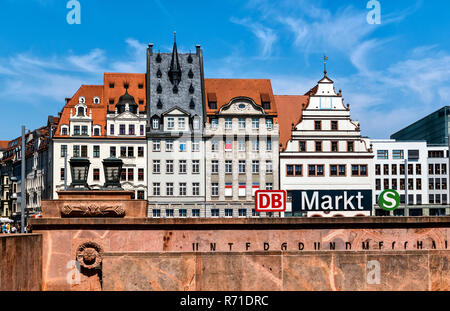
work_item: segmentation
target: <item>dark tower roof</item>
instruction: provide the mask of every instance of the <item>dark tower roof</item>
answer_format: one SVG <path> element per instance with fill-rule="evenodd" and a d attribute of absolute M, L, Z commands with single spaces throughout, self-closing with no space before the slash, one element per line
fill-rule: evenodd
<path fill-rule="evenodd" d="M 171 83 L 175 85 L 176 86 L 180 82 L 182 73 L 178 55 L 176 40 L 176 32 L 174 35 L 174 43 L 173 47 L 172 56 L 170 67 L 170 69 L 168 73 Z"/>

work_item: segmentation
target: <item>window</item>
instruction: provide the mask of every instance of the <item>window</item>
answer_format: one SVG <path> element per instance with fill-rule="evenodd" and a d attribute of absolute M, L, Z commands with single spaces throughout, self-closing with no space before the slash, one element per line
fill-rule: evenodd
<path fill-rule="evenodd" d="M 211 188 L 212 192 L 211 193 L 212 196 L 218 196 L 219 194 L 218 183 L 212 183 Z"/>
<path fill-rule="evenodd" d="M 429 164 L 429 170 L 428 171 L 429 175 L 433 175 L 434 173 L 434 168 L 433 164 Z"/>
<path fill-rule="evenodd" d="M 338 130 L 338 121 L 331 121 L 331 130 L 335 131 Z"/>
<path fill-rule="evenodd" d="M 246 161 L 244 160 L 239 160 L 239 174 L 245 174 L 246 172 Z"/>
<path fill-rule="evenodd" d="M 138 157 L 144 157 L 144 147 L 138 147 Z"/>
<path fill-rule="evenodd" d="M 193 195 L 195 196 L 199 196 L 200 194 L 200 183 L 193 183 L 193 189 L 192 187 Z"/>
<path fill-rule="evenodd" d="M 140 125 L 140 135 L 143 136 L 144 134 L 144 125 Z"/>
<path fill-rule="evenodd" d="M 200 142 L 196 140 L 197 141 L 192 141 L 192 152 L 199 152 L 200 150 Z"/>
<path fill-rule="evenodd" d="M 192 173 L 195 174 L 199 174 L 200 172 L 200 161 L 198 160 L 192 160 Z"/>
<path fill-rule="evenodd" d="M 231 140 L 226 140 L 224 146 L 226 152 L 228 152 L 232 151 L 232 146 L 233 144 Z"/>
<path fill-rule="evenodd" d="M 421 164 L 416 164 L 416 175 L 421 175 Z"/>
<path fill-rule="evenodd" d="M 352 141 L 348 141 L 347 144 L 347 152 L 353 152 L 354 150 L 354 142 Z"/>
<path fill-rule="evenodd" d="M 82 145 L 84 146 L 81 146 L 81 157 L 87 158 L 88 156 L 88 147 L 86 145 Z"/>
<path fill-rule="evenodd" d="M 80 126 L 74 126 L 74 135 L 80 135 Z"/>
<path fill-rule="evenodd" d="M 375 167 L 375 174 L 377 175 L 381 175 L 381 166 L 380 164 L 376 164 Z"/>
<path fill-rule="evenodd" d="M 273 168 L 272 161 L 270 160 L 266 160 L 266 173 L 269 174 L 273 173 Z"/>
<path fill-rule="evenodd" d="M 238 150 L 241 152 L 245 152 L 246 148 L 246 141 L 244 139 L 240 139 L 239 141 L 238 139 Z"/>
<path fill-rule="evenodd" d="M 185 118 L 178 118 L 178 128 L 180 129 L 184 129 L 185 127 Z"/>
<path fill-rule="evenodd" d="M 433 178 L 429 178 L 429 190 L 434 190 L 434 179 Z"/>
<path fill-rule="evenodd" d="M 252 151 L 259 151 L 259 141 L 260 140 L 256 139 L 252 141 Z"/>
<path fill-rule="evenodd" d="M 187 172 L 187 161 L 185 160 L 180 160 L 179 163 L 179 174 L 186 174 Z"/>
<path fill-rule="evenodd" d="M 397 190 L 397 179 L 393 179 L 391 180 L 392 188 L 393 190 Z M 418 188 L 417 188 L 418 190 L 420 189 Z"/>
<path fill-rule="evenodd" d="M 97 126 L 95 129 L 94 127 L 94 136 L 100 136 L 100 130 Z"/>
<path fill-rule="evenodd" d="M 128 171 L 128 181 L 134 181 L 134 170 L 133 168 L 129 168 Z"/>
<path fill-rule="evenodd" d="M 429 196 L 429 202 L 430 204 L 434 204 L 434 196 L 435 195 L 431 194 Z"/>
<path fill-rule="evenodd" d="M 232 129 L 232 119 L 230 118 L 226 118 L 225 121 L 225 129 Z"/>
<path fill-rule="evenodd" d="M 270 102 L 266 101 L 265 101 L 261 103 L 263 104 L 262 105 L 263 109 L 265 109 L 269 110 L 270 108 Z"/>
<path fill-rule="evenodd" d="M 155 119 L 152 120 L 152 128 L 155 129 L 159 129 L 159 120 L 155 118 Z"/>
<path fill-rule="evenodd" d="M 195 217 L 200 217 L 200 209 L 193 209 L 192 212 L 192 216 Z"/>
<path fill-rule="evenodd" d="M 286 168 L 286 172 L 287 176 L 302 176 L 302 165 L 287 165 Z"/>
<path fill-rule="evenodd" d="M 393 159 L 404 159 L 404 151 L 402 150 L 393 150 L 392 153 Z"/>
<path fill-rule="evenodd" d="M 214 217 L 219 217 L 219 209 L 211 209 L 211 216 Z"/>
<path fill-rule="evenodd" d="M 174 187 L 173 183 L 166 183 L 166 195 L 169 196 L 173 196 L 174 191 Z"/>
<path fill-rule="evenodd" d="M 95 158 L 99 158 L 100 156 L 100 146 L 96 145 L 97 146 L 93 146 L 93 157 Z"/>
<path fill-rule="evenodd" d="M 173 150 L 173 140 L 166 140 L 165 147 L 166 148 L 166 152 L 172 152 Z"/>
<path fill-rule="evenodd" d="M 267 137 L 266 142 L 266 151 L 272 151 L 272 141 L 270 137 Z"/>
<path fill-rule="evenodd" d="M 167 128 L 170 129 L 174 129 L 175 125 L 175 122 L 173 117 L 168 117 L 167 120 Z"/>
<path fill-rule="evenodd" d="M 352 176 L 367 176 L 367 165 L 352 165 Z"/>
<path fill-rule="evenodd" d="M 140 200 L 144 200 L 145 198 L 145 191 L 139 190 L 137 192 L 137 199 Z M 159 212 L 160 214 L 160 210 L 158 210 Z"/>
<path fill-rule="evenodd" d="M 405 165 L 404 164 L 400 164 L 399 167 L 400 167 L 399 171 L 400 169 L 400 175 L 404 175 L 405 173 Z"/>
<path fill-rule="evenodd" d="M 245 129 L 246 125 L 246 121 L 245 118 L 239 118 L 238 121 L 238 125 L 239 129 Z"/>
<path fill-rule="evenodd" d="M 266 190 L 273 190 L 273 183 L 266 183 Z"/>
<path fill-rule="evenodd" d="M 444 163 L 442 164 L 441 165 L 441 174 L 445 174 L 443 175 L 447 174 L 446 164 Z"/>
<path fill-rule="evenodd" d="M 258 174 L 259 172 L 259 161 L 257 160 L 253 160 L 252 163 L 252 173 L 254 174 Z"/>
<path fill-rule="evenodd" d="M 385 175 L 389 175 L 389 166 L 388 164 L 384 164 L 383 167 L 383 174 Z"/>
<path fill-rule="evenodd" d="M 121 172 L 121 181 L 126 181 L 126 169 L 122 169 Z"/>
<path fill-rule="evenodd" d="M 416 179 L 416 190 L 421 190 L 422 188 L 421 183 L 421 179 L 419 178 L 420 179 Z"/>
<path fill-rule="evenodd" d="M 121 135 L 125 135 L 125 124 L 120 124 L 119 129 L 119 134 Z"/>
<path fill-rule="evenodd" d="M 378 150 L 377 153 L 377 159 L 388 159 L 388 150 Z"/>
<path fill-rule="evenodd" d="M 412 179 L 408 179 L 408 190 L 414 190 L 414 180 Z"/>
<path fill-rule="evenodd" d="M 331 151 L 334 152 L 338 152 L 338 142 L 336 141 L 332 141 L 331 144 Z"/>
<path fill-rule="evenodd" d="M 109 88 L 114 88 L 115 86 L 115 84 L 113 83 L 109 83 Z"/>
<path fill-rule="evenodd" d="M 179 186 L 179 195 L 181 196 L 185 196 L 187 195 L 186 184 L 187 183 L 180 183 Z"/>
<path fill-rule="evenodd" d="M 120 147 L 120 157 L 126 157 L 127 152 L 127 148 L 125 147 Z"/>
<path fill-rule="evenodd" d="M 131 124 L 129 126 L 129 135 L 135 135 L 135 125 Z"/>
<path fill-rule="evenodd" d="M 225 209 L 225 216 L 228 217 L 232 217 L 233 215 L 233 209 Z"/>
<path fill-rule="evenodd" d="M 110 127 L 110 134 L 113 135 L 114 135 L 114 124 L 111 124 Z"/>
<path fill-rule="evenodd" d="M 330 176 L 334 177 L 339 176 L 345 176 L 345 165 L 330 165 Z"/>
<path fill-rule="evenodd" d="M 314 128 L 316 131 L 320 131 L 321 129 L 321 121 L 314 121 Z"/>
<path fill-rule="evenodd" d="M 400 190 L 405 190 L 405 179 L 401 178 L 400 181 Z"/>
<path fill-rule="evenodd" d="M 217 109 L 217 102 L 209 102 L 208 104 L 210 109 Z"/>
<path fill-rule="evenodd" d="M 232 197 L 233 195 L 232 183 L 225 183 L 224 195 L 227 197 Z"/>
<path fill-rule="evenodd" d="M 88 126 L 82 126 L 81 129 L 82 129 L 82 133 L 81 134 L 85 136 L 89 135 L 88 134 Z"/>
<path fill-rule="evenodd" d="M 78 145 L 74 145 L 73 148 L 73 157 L 80 157 L 80 146 Z"/>
<path fill-rule="evenodd" d="M 259 119 L 257 118 L 252 118 L 252 129 L 259 129 Z"/>
<path fill-rule="evenodd" d="M 197 130 L 200 129 L 200 119 L 199 121 L 198 117 L 195 117 L 193 120 L 193 129 Z"/>
<path fill-rule="evenodd" d="M 78 109 L 77 116 L 84 116 L 85 112 L 84 114 L 84 108 L 83 107 L 79 107 Z"/>
<path fill-rule="evenodd" d="M 144 181 L 144 169 L 140 168 L 138 170 L 138 181 Z"/>
<path fill-rule="evenodd" d="M 299 141 L 299 151 L 301 152 L 305 152 L 306 150 L 306 142 L 304 141 Z"/>
<path fill-rule="evenodd" d="M 322 150 L 322 142 L 320 141 L 316 141 L 315 144 L 315 151 L 317 152 L 321 152 Z"/>
<path fill-rule="evenodd" d="M 160 183 L 153 183 L 153 195 L 156 196 L 160 196 Z"/>
<path fill-rule="evenodd" d="M 67 154 L 67 145 L 61 145 L 61 157 L 65 157 Z"/>
<path fill-rule="evenodd" d="M 442 180 L 442 185 L 441 189 L 443 190 L 447 190 L 447 180 L 448 179 L 444 178 Z"/>
<path fill-rule="evenodd" d="M 435 180 L 435 190 L 440 190 L 441 189 L 440 184 L 440 180 L 441 179 L 437 178 Z"/>
<path fill-rule="evenodd" d="M 419 150 L 408 150 L 408 160 L 418 160 L 419 158 Z"/>
<path fill-rule="evenodd" d="M 153 174 L 160 174 L 160 160 L 153 160 Z"/>
<path fill-rule="evenodd" d="M 161 141 L 159 140 L 153 140 L 153 150 L 154 152 L 158 152 L 161 151 L 160 148 Z"/>
<path fill-rule="evenodd" d="M 218 119 L 214 118 L 212 119 L 211 120 L 211 128 L 213 129 L 217 129 L 218 127 Z"/>
<path fill-rule="evenodd" d="M 166 217 L 173 217 L 174 215 L 174 210 L 172 209 L 166 209 Z"/>
<path fill-rule="evenodd" d="M 225 173 L 227 174 L 231 174 L 232 172 L 232 160 L 226 160 L 225 163 Z"/>
<path fill-rule="evenodd" d="M 216 174 L 219 172 L 218 166 L 219 168 L 218 161 L 219 160 L 212 160 L 211 173 Z"/>
<path fill-rule="evenodd" d="M 62 127 L 61 130 L 61 135 L 65 136 L 68 135 L 68 128 L 66 127 Z"/>
<path fill-rule="evenodd" d="M 215 152 L 218 151 L 218 141 L 211 141 L 211 151 Z"/>
<path fill-rule="evenodd" d="M 174 170 L 173 172 L 173 160 L 166 160 L 166 173 L 169 174 L 173 174 Z"/>
<path fill-rule="evenodd" d="M 273 128 L 273 120 L 271 119 L 266 119 L 266 128 L 270 130 Z"/>
<path fill-rule="evenodd" d="M 413 164 L 408 164 L 408 175 L 413 175 Z"/>
<path fill-rule="evenodd" d="M 309 176 L 324 176 L 324 165 L 308 165 L 308 168 Z"/>
<path fill-rule="evenodd" d="M 381 179 L 376 179 L 375 182 L 376 180 L 375 187 L 376 185 L 376 190 L 381 190 Z"/>
<path fill-rule="evenodd" d="M 128 147 L 128 157 L 134 157 L 134 147 Z"/>
<path fill-rule="evenodd" d="M 184 142 L 180 142 L 179 145 L 179 151 L 181 152 L 185 152 L 186 150 L 186 143 Z"/>
<path fill-rule="evenodd" d="M 65 180 L 65 169 L 63 168 L 61 168 L 60 173 L 60 180 L 63 181 Z"/>
<path fill-rule="evenodd" d="M 100 179 L 100 170 L 98 169 L 93 169 L 93 180 L 95 181 L 99 181 Z"/>
<path fill-rule="evenodd" d="M 384 189 L 389 189 L 389 179 L 384 179 Z"/>
<path fill-rule="evenodd" d="M 440 164 L 435 164 L 435 175 L 440 175 Z"/>
<path fill-rule="evenodd" d="M 186 217 L 187 215 L 187 210 L 185 209 L 180 209 L 179 212 L 179 216 L 182 217 Z"/>

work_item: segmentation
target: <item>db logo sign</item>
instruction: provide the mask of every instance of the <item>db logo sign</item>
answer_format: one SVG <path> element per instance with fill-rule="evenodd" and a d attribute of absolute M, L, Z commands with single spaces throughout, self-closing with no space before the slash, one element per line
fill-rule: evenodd
<path fill-rule="evenodd" d="M 286 191 L 282 190 L 260 190 L 255 192 L 255 208 L 256 212 L 284 212 L 286 209 Z"/>

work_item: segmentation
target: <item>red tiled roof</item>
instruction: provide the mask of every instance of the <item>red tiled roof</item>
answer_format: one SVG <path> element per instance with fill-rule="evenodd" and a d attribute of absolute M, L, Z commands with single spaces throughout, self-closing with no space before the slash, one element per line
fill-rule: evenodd
<path fill-rule="evenodd" d="M 10 141 L 0 141 L 0 150 L 6 150 L 8 148 L 9 142 Z"/>
<path fill-rule="evenodd" d="M 302 116 L 302 112 L 307 106 L 309 102 L 309 96 L 291 95 L 275 95 L 275 100 L 278 114 L 279 126 L 281 151 L 284 151 L 288 142 L 292 137 L 292 127 L 297 125 L 301 120 Z"/>
<path fill-rule="evenodd" d="M 134 97 L 135 101 L 138 104 L 140 113 L 141 112 L 146 112 L 146 83 L 145 74 L 125 73 L 104 73 L 104 95 L 103 100 L 108 106 L 108 111 L 114 111 L 117 103 L 120 97 L 125 94 L 125 90 L 124 85 L 126 82 L 128 85 L 128 93 Z M 110 88 L 110 83 L 114 83 L 114 88 Z M 110 105 L 110 100 L 114 100 L 114 104 Z M 138 88 L 140 84 L 143 88 Z M 141 101 L 143 104 L 139 104 Z"/>
<path fill-rule="evenodd" d="M 262 100 L 268 100 L 271 104 L 270 109 L 264 110 L 270 115 L 277 116 L 277 110 L 270 80 L 268 79 L 205 79 L 205 93 L 207 94 L 206 107 L 207 114 L 217 114 L 221 107 L 229 103 L 233 98 L 240 97 L 250 97 L 258 105 L 262 106 Z M 217 109 L 210 109 L 208 105 L 208 101 L 212 101 L 217 103 Z M 276 117 L 273 121 L 277 122 Z"/>

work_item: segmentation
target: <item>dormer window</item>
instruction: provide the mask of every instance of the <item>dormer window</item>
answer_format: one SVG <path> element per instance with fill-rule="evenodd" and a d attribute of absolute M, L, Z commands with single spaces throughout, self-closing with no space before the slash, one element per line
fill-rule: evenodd
<path fill-rule="evenodd" d="M 263 109 L 268 110 L 270 110 L 270 102 L 263 102 L 262 105 Z"/>
<path fill-rule="evenodd" d="M 162 89 L 161 84 L 158 84 L 157 89 L 157 93 L 160 94 L 162 93 Z"/>
<path fill-rule="evenodd" d="M 152 125 L 153 129 L 159 129 L 159 120 L 155 118 L 154 120 L 153 118 Z"/>
<path fill-rule="evenodd" d="M 188 77 L 191 79 L 193 79 L 194 75 L 192 69 L 190 69 L 188 73 Z"/>
<path fill-rule="evenodd" d="M 78 107 L 77 114 L 77 116 L 84 116 L 85 114 L 85 109 L 82 107 Z"/>
<path fill-rule="evenodd" d="M 198 117 L 194 117 L 193 122 L 193 129 L 196 130 L 200 129 L 200 121 Z"/>
<path fill-rule="evenodd" d="M 143 84 L 141 83 L 139 83 L 138 86 L 139 89 L 143 89 Z"/>
<path fill-rule="evenodd" d="M 192 84 L 192 82 L 189 88 L 189 93 L 192 94 L 193 94 L 195 90 Z"/>
<path fill-rule="evenodd" d="M 98 97 L 94 97 L 93 102 L 95 104 L 100 104 L 100 98 Z"/>
<path fill-rule="evenodd" d="M 115 84 L 114 83 L 110 83 L 109 85 L 109 89 L 110 87 L 111 89 L 115 87 Z"/>
<path fill-rule="evenodd" d="M 190 104 L 189 108 L 190 106 L 190 109 L 195 109 L 195 103 L 193 98 L 191 98 Z"/>
<path fill-rule="evenodd" d="M 190 65 L 193 61 L 192 55 L 190 53 L 187 59 L 188 63 L 190 63 Z"/>
<path fill-rule="evenodd" d="M 79 97 L 79 103 L 81 104 L 85 104 L 85 97 Z"/>
<path fill-rule="evenodd" d="M 209 102 L 208 105 L 209 105 L 209 109 L 215 110 L 216 108 L 217 110 L 217 102 Z"/>
<path fill-rule="evenodd" d="M 162 77 L 162 73 L 160 69 L 158 67 L 158 70 L 156 74 L 157 78 L 161 78 Z"/>
<path fill-rule="evenodd" d="M 167 128 L 169 129 L 173 129 L 175 126 L 175 122 L 173 117 L 169 117 L 168 119 L 167 117 Z"/>
<path fill-rule="evenodd" d="M 63 126 L 62 128 L 61 126 L 61 135 L 66 136 L 68 135 L 68 128 L 67 126 Z"/>
<path fill-rule="evenodd" d="M 163 104 L 160 98 L 159 98 L 157 103 L 157 107 L 158 109 L 162 109 L 163 108 Z"/>
<path fill-rule="evenodd" d="M 94 136 L 100 136 L 100 128 L 99 127 L 95 127 L 94 130 Z"/>
<path fill-rule="evenodd" d="M 85 136 L 89 135 L 88 134 L 88 126 L 82 126 L 81 129 L 82 130 L 81 134 Z"/>

